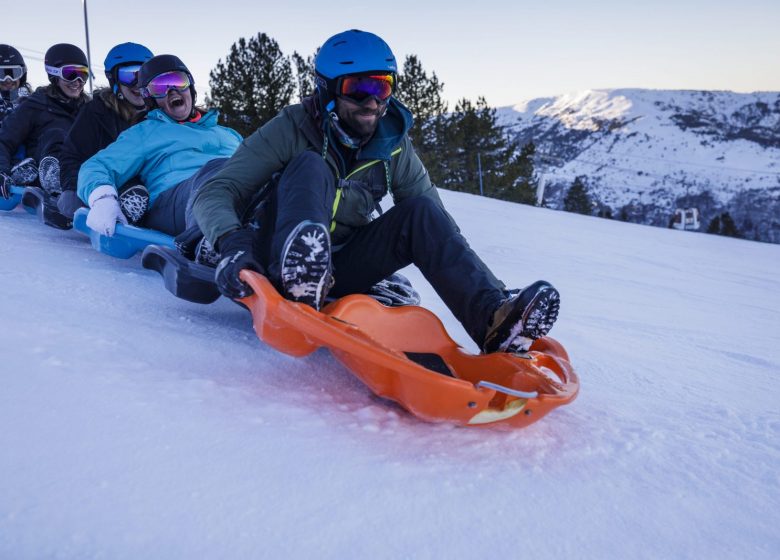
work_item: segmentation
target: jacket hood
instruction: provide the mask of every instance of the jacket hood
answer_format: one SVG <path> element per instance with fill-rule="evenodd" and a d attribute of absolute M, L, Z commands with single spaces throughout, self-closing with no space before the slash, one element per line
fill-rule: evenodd
<path fill-rule="evenodd" d="M 397 147 L 414 123 L 413 117 L 409 109 L 394 97 L 391 97 L 388 103 L 387 113 L 381 118 L 372 139 L 361 149 L 360 159 L 371 159 L 390 160 L 392 151 Z"/>

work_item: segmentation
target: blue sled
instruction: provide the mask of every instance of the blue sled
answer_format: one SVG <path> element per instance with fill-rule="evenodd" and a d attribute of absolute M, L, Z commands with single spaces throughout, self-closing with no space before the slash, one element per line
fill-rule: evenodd
<path fill-rule="evenodd" d="M 125 225 L 117 223 L 114 236 L 110 237 L 100 234 L 86 226 L 86 220 L 88 212 L 88 208 L 82 208 L 76 211 L 73 220 L 73 229 L 78 231 L 90 237 L 92 247 L 98 251 L 116 258 L 127 259 L 139 252 L 149 245 L 156 245 L 174 248 L 174 237 L 154 230 Z"/>
<path fill-rule="evenodd" d="M 21 203 L 23 195 L 25 191 L 25 187 L 19 186 L 11 186 L 11 196 L 8 200 L 0 196 L 0 211 L 10 211 L 16 208 Z M 34 214 L 36 213 L 36 209 L 23 206 L 28 213 Z"/>

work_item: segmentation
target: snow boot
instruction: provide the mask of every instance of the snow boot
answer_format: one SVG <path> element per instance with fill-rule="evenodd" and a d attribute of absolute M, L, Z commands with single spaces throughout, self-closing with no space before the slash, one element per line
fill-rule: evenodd
<path fill-rule="evenodd" d="M 145 186 L 141 185 L 134 185 L 122 191 L 119 195 L 119 202 L 121 210 L 128 220 L 131 225 L 138 225 L 143 219 L 149 207 L 149 193 Z"/>
<path fill-rule="evenodd" d="M 543 281 L 537 281 L 503 302 L 499 306 L 493 314 L 491 323 L 488 328 L 482 347 L 483 353 L 502 352 L 516 353 L 528 351 L 533 341 L 546 335 L 552 327 L 557 318 L 560 305 L 560 294 L 550 283 Z"/>
<path fill-rule="evenodd" d="M 13 167 L 11 171 L 11 178 L 15 185 L 24 186 L 34 185 L 38 176 L 38 168 L 34 159 L 32 158 L 26 158 Z"/>
<path fill-rule="evenodd" d="M 40 185 L 47 194 L 51 196 L 58 196 L 62 191 L 60 180 L 60 163 L 57 158 L 51 156 L 47 156 L 42 158 L 38 166 L 38 176 Z"/>
<path fill-rule="evenodd" d="M 281 279 L 282 291 L 285 298 L 311 306 L 318 310 L 324 302 L 327 293 L 334 283 L 331 271 L 331 254 L 329 233 L 324 225 L 306 220 L 297 225 L 289 235 L 283 248 L 281 262 Z"/>

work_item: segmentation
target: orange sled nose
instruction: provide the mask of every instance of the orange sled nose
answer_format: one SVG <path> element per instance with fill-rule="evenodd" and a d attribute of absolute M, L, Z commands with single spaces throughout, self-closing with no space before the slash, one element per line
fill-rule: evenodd
<path fill-rule="evenodd" d="M 450 338 L 441 322 L 432 312 L 417 306 L 388 308 L 365 295 L 350 295 L 328 305 L 319 312 L 310 307 L 284 299 L 264 276 L 245 269 L 240 277 L 252 287 L 254 294 L 240 301 L 251 311 L 257 337 L 277 350 L 293 356 L 304 356 L 321 347 L 327 347 L 333 355 L 377 395 L 395 401 L 419 418 L 433 422 L 449 422 L 471 426 L 500 425 L 516 428 L 523 427 L 541 418 L 553 409 L 572 401 L 578 393 L 579 382 L 562 345 L 549 336 L 535 341 L 527 355 L 502 354 L 474 355 L 464 350 Z"/>

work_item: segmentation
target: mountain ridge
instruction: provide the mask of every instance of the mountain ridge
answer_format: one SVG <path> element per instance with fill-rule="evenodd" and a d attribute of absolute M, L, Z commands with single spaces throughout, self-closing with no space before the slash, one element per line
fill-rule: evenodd
<path fill-rule="evenodd" d="M 533 141 L 537 148 L 537 167 L 545 184 L 544 205 L 562 209 L 564 196 L 576 176 L 584 176 L 597 213 L 644 224 L 668 227 L 676 209 L 695 207 L 700 211 L 702 231 L 716 217 L 727 211 L 734 219 L 742 236 L 748 239 L 780 243 L 780 92 L 737 93 L 728 91 L 656 90 L 633 88 L 615 88 L 583 91 L 527 100 L 511 106 L 497 108 L 498 121 L 522 144 Z"/>

